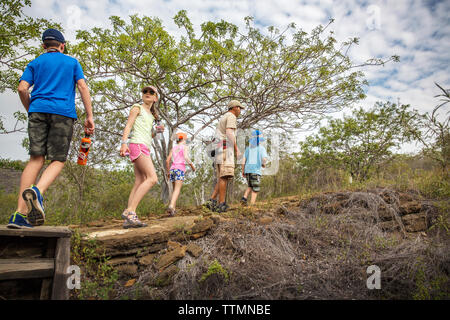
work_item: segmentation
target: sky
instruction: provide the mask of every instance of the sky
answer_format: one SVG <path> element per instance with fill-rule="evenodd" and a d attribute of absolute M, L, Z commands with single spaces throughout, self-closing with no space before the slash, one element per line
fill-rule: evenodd
<path fill-rule="evenodd" d="M 379 58 L 400 55 L 400 63 L 391 62 L 381 67 L 368 67 L 363 69 L 370 86 L 365 87 L 367 98 L 356 105 L 368 109 L 377 101 L 390 101 L 396 103 L 408 104 L 423 113 L 432 111 L 439 101 L 435 96 L 441 93 L 433 82 L 450 89 L 450 1 L 427 0 L 369 1 L 346 0 L 342 1 L 328 0 L 193 0 L 76 0 L 32 0 L 32 6 L 24 9 L 26 15 L 37 18 L 48 18 L 63 25 L 65 38 L 74 43 L 76 30 L 110 26 L 108 16 L 115 15 L 127 19 L 129 15 L 136 14 L 159 18 L 168 32 L 175 36 L 181 34 L 178 28 L 173 22 L 173 18 L 179 10 L 185 10 L 197 31 L 203 22 L 224 20 L 232 23 L 243 29 L 245 24 L 244 17 L 253 16 L 255 27 L 265 32 L 270 25 L 282 30 L 293 21 L 297 27 L 309 32 L 319 24 L 326 25 L 331 18 L 335 21 L 328 29 L 334 31 L 338 43 L 357 36 L 360 40 L 358 46 L 354 46 L 349 53 L 350 57 L 355 64 L 361 63 L 370 58 Z M 0 158 L 28 160 L 27 152 L 20 145 L 25 134 L 18 134 L 0 135 Z M 23 109 L 17 94 L 5 92 L 0 95 L 0 113 L 7 128 L 11 128 L 14 124 L 11 119 L 14 112 Z M 417 152 L 419 147 L 412 145 L 404 145 L 401 152 Z M 344 114 L 351 114 L 349 110 L 333 115 L 340 118 Z M 443 118 L 448 110 L 449 106 L 441 112 Z"/>

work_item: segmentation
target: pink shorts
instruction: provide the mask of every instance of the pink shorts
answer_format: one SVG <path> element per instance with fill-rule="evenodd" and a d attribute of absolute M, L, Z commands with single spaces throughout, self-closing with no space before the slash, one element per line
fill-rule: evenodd
<path fill-rule="evenodd" d="M 150 152 L 148 148 L 145 144 L 141 144 L 131 143 L 129 145 L 130 152 L 129 156 L 131 161 L 133 162 L 142 154 L 147 155 L 145 156 L 150 156 Z"/>

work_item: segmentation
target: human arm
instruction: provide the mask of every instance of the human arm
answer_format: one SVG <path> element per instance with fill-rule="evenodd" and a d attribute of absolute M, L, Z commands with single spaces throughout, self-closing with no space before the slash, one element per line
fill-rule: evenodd
<path fill-rule="evenodd" d="M 235 155 L 236 155 L 237 159 L 239 159 L 241 155 L 241 154 L 237 146 L 237 143 L 235 133 L 235 129 L 230 128 L 226 128 L 226 136 L 228 141 L 232 141 Z"/>
<path fill-rule="evenodd" d="M 172 157 L 172 149 L 169 153 L 168 157 L 167 155 L 166 164 L 167 174 L 170 179 L 170 164 Z"/>
<path fill-rule="evenodd" d="M 121 146 L 120 150 L 120 154 L 122 157 L 125 156 L 125 153 L 130 152 L 129 148 L 126 142 L 136 119 L 140 112 L 140 109 L 137 107 L 132 107 L 125 127 L 123 132 Z"/>
<path fill-rule="evenodd" d="M 84 78 L 77 80 L 77 87 L 80 93 L 81 97 L 86 113 L 86 119 L 84 125 L 85 133 L 86 133 L 90 135 L 94 133 L 95 126 L 93 118 L 93 114 L 92 107 L 91 98 L 89 90 Z"/>
<path fill-rule="evenodd" d="M 242 161 L 242 176 L 245 177 L 245 168 L 246 158 L 244 154 Z"/>
<path fill-rule="evenodd" d="M 186 146 L 185 149 L 184 156 L 186 163 L 188 163 L 190 167 L 191 167 L 194 172 L 195 172 L 195 168 L 191 160 L 190 161 L 189 152 L 189 147 Z"/>
<path fill-rule="evenodd" d="M 22 79 L 19 83 L 18 90 L 19 96 L 22 103 L 27 112 L 28 112 L 30 104 L 30 96 L 29 91 L 30 85 L 27 81 L 23 80 Z"/>

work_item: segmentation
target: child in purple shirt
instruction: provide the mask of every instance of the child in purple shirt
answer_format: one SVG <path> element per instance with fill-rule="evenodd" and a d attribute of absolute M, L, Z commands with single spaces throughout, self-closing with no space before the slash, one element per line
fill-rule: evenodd
<path fill-rule="evenodd" d="M 177 144 L 173 147 L 168 156 L 166 161 L 166 165 L 168 173 L 168 177 L 172 183 L 173 189 L 172 197 L 169 206 L 167 210 L 170 216 L 174 216 L 176 212 L 175 211 L 175 207 L 184 179 L 186 168 L 186 161 L 195 173 L 195 168 L 189 157 L 189 150 L 186 144 L 187 134 L 179 132 L 181 133 L 177 133 Z M 172 164 L 170 167 L 170 162 L 172 159 Z"/>

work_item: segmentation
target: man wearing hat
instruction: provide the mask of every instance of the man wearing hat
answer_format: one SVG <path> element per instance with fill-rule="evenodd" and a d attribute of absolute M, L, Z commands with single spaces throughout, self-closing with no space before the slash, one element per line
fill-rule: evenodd
<path fill-rule="evenodd" d="M 234 155 L 238 158 L 240 157 L 240 152 L 238 149 L 236 140 L 237 118 L 244 107 L 238 100 L 232 100 L 228 105 L 228 112 L 225 113 L 219 121 L 216 131 L 216 138 L 220 141 L 215 151 L 215 166 L 217 177 L 215 188 L 210 200 L 207 202 L 206 206 L 213 211 L 224 212 L 227 210 L 228 206 L 225 201 L 228 180 L 234 177 L 234 170 L 235 166 Z M 215 199 L 219 196 L 219 202 Z"/>
<path fill-rule="evenodd" d="M 30 159 L 21 176 L 19 197 L 17 210 L 12 215 L 9 221 L 8 228 L 30 228 L 44 223 L 45 217 L 43 202 L 43 194 L 53 182 L 63 169 L 68 153 L 72 136 L 74 123 L 77 118 L 75 103 L 75 86 L 79 90 L 86 113 L 86 119 L 84 125 L 85 133 L 90 135 L 94 133 L 94 125 L 90 94 L 86 84 L 81 66 L 75 58 L 63 54 L 65 46 L 65 39 L 61 32 L 55 29 L 48 29 L 43 33 L 42 38 L 44 53 L 29 63 L 19 81 L 18 91 L 21 102 L 28 113 L 28 127 Z M 39 182 L 35 185 L 37 177 L 44 163 L 46 157 L 51 162 L 40 177 Z M 31 96 L 28 90 L 33 87 Z"/>

